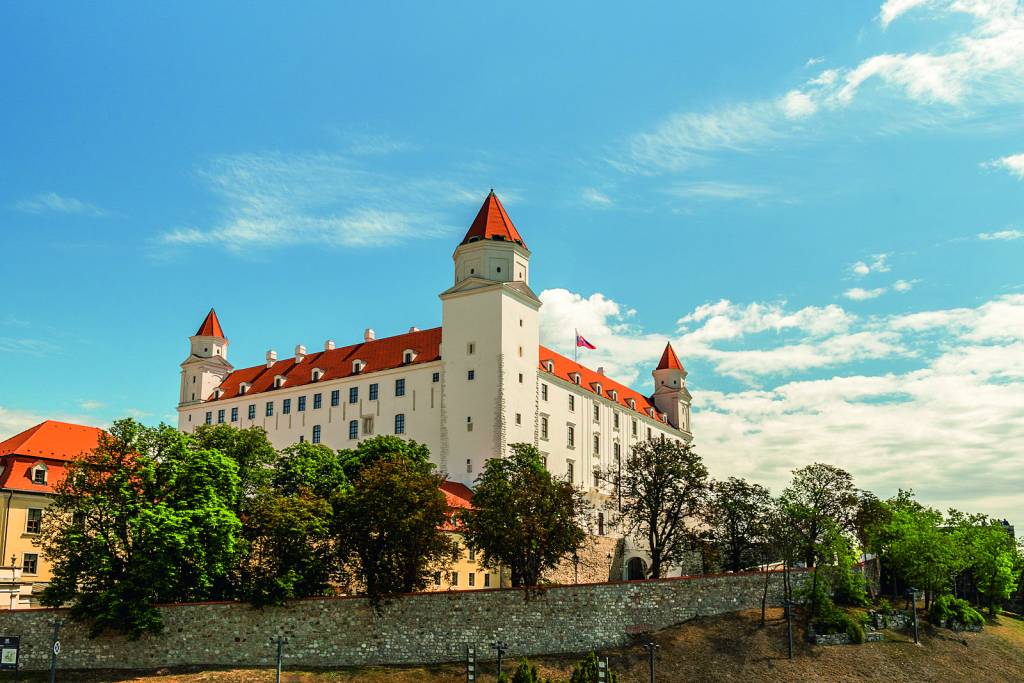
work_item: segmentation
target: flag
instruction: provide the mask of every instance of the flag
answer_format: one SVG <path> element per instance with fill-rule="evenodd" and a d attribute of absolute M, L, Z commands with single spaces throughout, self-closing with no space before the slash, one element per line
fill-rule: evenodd
<path fill-rule="evenodd" d="M 576 331 L 576 347 L 581 347 L 593 350 L 597 348 Z"/>

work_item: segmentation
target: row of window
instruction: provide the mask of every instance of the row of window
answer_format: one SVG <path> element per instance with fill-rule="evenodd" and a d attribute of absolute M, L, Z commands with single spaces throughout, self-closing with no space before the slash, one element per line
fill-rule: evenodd
<path fill-rule="evenodd" d="M 491 574 L 486 572 L 467 572 L 467 586 L 474 587 L 478 585 L 477 580 L 477 574 L 481 574 L 483 578 L 482 581 L 482 586 L 486 588 L 491 586 Z M 453 571 L 448 574 L 449 581 L 449 585 L 454 587 L 459 585 L 460 579 L 459 572 Z M 434 587 L 442 586 L 442 572 L 434 572 Z"/>
<path fill-rule="evenodd" d="M 600 423 L 600 404 L 595 400 L 593 404 L 593 420 Z M 571 393 L 568 396 L 568 407 L 570 412 L 575 412 L 576 408 L 576 396 Z M 619 412 L 612 410 L 613 428 L 617 430 L 620 428 L 620 416 Z M 547 384 L 541 382 L 541 399 L 547 402 L 549 389 Z M 632 435 L 637 437 L 638 431 L 638 421 L 632 418 L 631 425 Z M 650 432 L 650 427 L 647 431 Z"/>

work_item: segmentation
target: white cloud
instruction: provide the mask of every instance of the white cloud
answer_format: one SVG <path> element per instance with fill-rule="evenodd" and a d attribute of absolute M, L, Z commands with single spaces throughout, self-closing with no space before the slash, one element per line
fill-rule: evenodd
<path fill-rule="evenodd" d="M 790 310 L 784 303 L 739 305 L 726 300 L 702 305 L 679 318 L 680 328 L 674 334 L 652 334 L 629 322 L 630 310 L 598 293 L 587 297 L 564 290 L 542 292 L 542 340 L 571 352 L 572 327 L 595 330 L 599 348 L 615 349 L 606 356 L 583 358 L 588 365 L 605 364 L 609 356 L 619 364 L 611 376 L 637 382 L 638 390 L 648 391 L 648 373 L 656 362 L 666 338 L 670 338 L 690 372 L 688 382 L 694 395 L 694 431 L 698 446 L 714 477 L 745 476 L 781 490 L 794 468 L 819 460 L 850 469 L 861 486 L 887 497 L 899 487 L 915 489 L 923 500 L 941 508 L 950 506 L 1002 516 L 1024 508 L 1024 473 L 1020 456 L 1024 449 L 1024 295 L 1004 295 L 975 307 L 921 311 L 900 315 L 860 318 L 835 305 Z M 854 364 L 864 360 L 899 357 L 906 364 L 903 370 L 866 374 Z M 722 375 L 750 385 L 729 392 L 712 388 Z"/>
<path fill-rule="evenodd" d="M 1009 229 L 988 233 L 979 233 L 978 238 L 985 241 L 1000 240 L 1014 240 L 1024 238 L 1024 231 L 1015 229 Z"/>
<path fill-rule="evenodd" d="M 50 213 L 57 213 L 93 216 L 101 216 L 106 215 L 106 211 L 98 207 L 75 198 L 62 196 L 54 192 L 46 192 L 18 201 L 13 207 L 20 211 L 33 214 Z"/>
<path fill-rule="evenodd" d="M 404 240 L 437 237 L 457 229 L 445 225 L 445 214 L 456 206 L 467 217 L 486 193 L 471 191 L 452 181 L 423 178 L 397 178 L 371 172 L 349 157 L 330 154 L 291 155 L 270 153 L 233 155 L 216 158 L 198 176 L 223 203 L 220 219 L 205 227 L 185 226 L 166 231 L 159 240 L 166 246 L 216 245 L 231 250 L 310 244 L 332 247 L 373 247 L 390 245 Z"/>
<path fill-rule="evenodd" d="M 676 185 L 668 189 L 669 193 L 680 198 L 718 200 L 738 200 L 762 198 L 773 193 L 770 188 L 753 185 L 716 181 L 704 181 Z"/>
<path fill-rule="evenodd" d="M 882 287 L 870 289 L 855 287 L 846 290 L 843 294 L 843 296 L 850 300 L 859 301 L 867 300 L 877 298 L 886 292 L 886 288 Z"/>
<path fill-rule="evenodd" d="M 797 119 L 807 117 L 817 112 L 818 105 L 812 98 L 805 93 L 798 90 L 790 90 L 783 98 L 783 109 L 786 116 L 792 119 Z"/>
<path fill-rule="evenodd" d="M 582 199 L 584 203 L 590 206 L 601 208 L 607 208 L 613 205 L 613 201 L 609 196 L 595 188 L 587 187 L 582 192 Z"/>
<path fill-rule="evenodd" d="M 97 400 L 91 399 L 80 400 L 78 405 L 82 409 L 88 411 L 93 411 L 105 407 L 104 403 Z"/>
<path fill-rule="evenodd" d="M 807 68 L 816 65 L 825 61 L 824 57 L 816 57 L 810 58 L 805 62 L 805 68 Z"/>
<path fill-rule="evenodd" d="M 880 273 L 889 272 L 891 269 L 887 261 L 890 254 L 886 253 L 882 253 L 873 255 L 868 262 L 864 261 L 858 261 L 851 265 L 850 269 L 853 274 L 860 277 L 865 276 L 871 273 Z"/>
<path fill-rule="evenodd" d="M 1024 153 L 1004 157 L 987 162 L 981 165 L 984 167 L 1004 170 L 1021 179 L 1024 179 Z"/>
<path fill-rule="evenodd" d="M 916 7 L 927 4 L 930 0 L 886 0 L 880 10 L 880 19 L 884 27 L 888 27 L 890 23 L 903 14 Z"/>
<path fill-rule="evenodd" d="M 909 281 L 900 279 L 896 281 L 893 285 L 893 289 L 898 292 L 903 293 L 911 290 L 916 282 L 917 281 Z"/>

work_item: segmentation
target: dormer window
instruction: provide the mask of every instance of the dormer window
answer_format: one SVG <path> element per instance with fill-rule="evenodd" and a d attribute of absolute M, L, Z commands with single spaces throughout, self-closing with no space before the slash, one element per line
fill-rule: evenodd
<path fill-rule="evenodd" d="M 274 381 L 274 387 L 277 388 L 283 387 L 287 379 L 281 375 L 276 375 Z"/>
<path fill-rule="evenodd" d="M 34 466 L 31 471 L 31 475 L 32 483 L 38 485 L 46 485 L 47 481 L 47 468 L 45 464 L 40 462 Z"/>
<path fill-rule="evenodd" d="M 572 380 L 575 384 L 579 385 L 581 380 L 581 376 L 578 372 L 574 372 L 570 374 L 571 381 Z"/>
<path fill-rule="evenodd" d="M 311 373 L 311 382 L 317 382 L 323 377 L 324 373 L 320 368 L 314 368 Z"/>
<path fill-rule="evenodd" d="M 636 410 L 636 403 L 635 399 L 631 398 L 629 400 L 628 398 L 628 403 L 629 407 L 633 410 Z"/>
<path fill-rule="evenodd" d="M 648 407 L 645 411 L 651 418 L 655 417 L 655 412 L 653 408 Z"/>
<path fill-rule="evenodd" d="M 602 387 L 601 383 L 597 382 L 595 382 L 591 384 L 591 385 L 594 391 L 598 396 L 602 395 Z"/>
<path fill-rule="evenodd" d="M 222 391 L 221 388 L 218 388 L 214 390 L 213 394 L 213 398 L 216 400 L 220 399 L 222 395 Z"/>
<path fill-rule="evenodd" d="M 554 362 L 551 360 L 547 360 L 545 363 L 545 367 L 548 372 L 553 374 L 554 372 Z"/>
<path fill-rule="evenodd" d="M 243 395 L 247 393 L 247 392 L 252 385 L 244 382 L 239 385 L 239 389 L 238 391 L 239 395 Z"/>
<path fill-rule="evenodd" d="M 415 359 L 417 355 L 416 351 L 412 349 L 406 349 L 403 353 L 403 364 L 408 364 L 412 363 Z"/>
<path fill-rule="evenodd" d="M 610 397 L 613 401 L 617 401 L 618 397 L 618 393 L 617 390 L 611 389 L 608 393 Z"/>
<path fill-rule="evenodd" d="M 352 366 L 352 373 L 357 374 L 361 373 L 365 367 L 366 363 L 363 361 L 358 359 L 353 361 Z"/>

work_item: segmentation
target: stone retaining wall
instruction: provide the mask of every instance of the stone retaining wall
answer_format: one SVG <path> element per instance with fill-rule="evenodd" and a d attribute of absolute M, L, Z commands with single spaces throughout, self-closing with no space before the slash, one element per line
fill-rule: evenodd
<path fill-rule="evenodd" d="M 450 662 L 464 660 L 467 644 L 475 644 L 480 659 L 494 654 L 490 644 L 498 638 L 508 643 L 509 657 L 574 652 L 624 645 L 638 625 L 657 630 L 700 616 L 714 615 L 760 606 L 764 574 L 752 573 L 551 587 L 538 594 L 511 589 L 412 594 L 399 598 L 375 612 L 364 598 L 321 598 L 296 601 L 284 607 L 259 610 L 237 603 L 188 604 L 161 606 L 165 633 L 133 641 L 112 634 L 89 640 L 86 626 L 68 621 L 62 629 L 61 669 L 144 669 L 193 665 L 226 667 L 272 665 L 274 653 L 271 641 L 279 635 L 288 639 L 283 651 L 287 666 L 329 667 L 359 665 Z M 48 668 L 53 618 L 67 619 L 61 610 L 24 610 L 0 613 L 0 635 L 21 636 L 21 668 L 35 670 Z M 770 575 L 769 604 L 776 607 L 781 602 L 782 574 Z M 792 574 L 798 583 L 804 575 Z"/>

